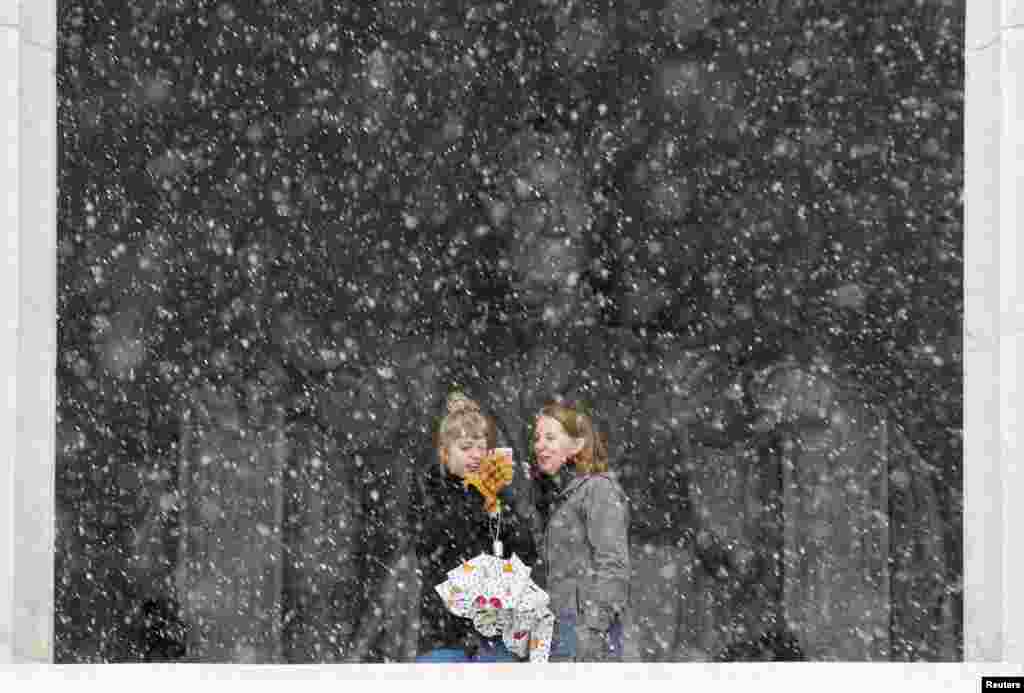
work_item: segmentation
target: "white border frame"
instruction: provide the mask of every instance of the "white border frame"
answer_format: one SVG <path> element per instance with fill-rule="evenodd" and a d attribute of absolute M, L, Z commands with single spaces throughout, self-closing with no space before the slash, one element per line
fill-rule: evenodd
<path fill-rule="evenodd" d="M 1007 587 L 1024 581 L 1013 530 L 1024 525 L 1024 505 L 1014 496 L 1024 489 L 1024 466 L 1019 465 L 1017 396 L 1024 373 L 1017 365 L 1024 325 L 1019 308 L 1024 298 L 1017 241 L 1024 181 L 1024 111 L 1024 0 L 967 0 L 965 132 L 965 261 L 964 564 L 965 582 L 964 645 L 966 662 L 1003 663 L 992 666 L 965 664 L 943 665 L 660 665 L 615 667 L 612 677 L 667 682 L 684 675 L 689 685 L 713 684 L 715 689 L 738 690 L 767 677 L 779 677 L 801 689 L 818 690 L 824 677 L 832 690 L 859 690 L 870 681 L 904 680 L 901 689 L 932 690 L 938 681 L 980 686 L 980 674 L 1024 674 L 1024 594 Z M 0 251 L 7 263 L 0 275 L 0 290 L 8 299 L 1 302 L 4 328 L 0 335 L 0 371 L 7 382 L 7 403 L 0 408 L 0 633 L 0 665 L 15 662 L 51 663 L 53 654 L 53 599 L 56 319 L 56 0 L 0 0 L 0 77 L 8 91 L 0 97 L 0 134 L 8 155 L 0 173 L 0 186 L 6 192 Z M 482 668 L 366 667 L 215 667 L 190 665 L 145 667 L 146 671 L 173 673 L 176 688 L 182 679 L 279 683 L 282 679 L 329 680 L 338 676 L 356 678 L 489 680 L 491 685 L 520 679 L 608 678 L 610 669 L 593 667 L 533 669 Z M 104 686 L 134 676 L 139 668 L 44 667 L 0 677 L 14 681 L 72 677 L 79 683 L 97 682 Z"/>

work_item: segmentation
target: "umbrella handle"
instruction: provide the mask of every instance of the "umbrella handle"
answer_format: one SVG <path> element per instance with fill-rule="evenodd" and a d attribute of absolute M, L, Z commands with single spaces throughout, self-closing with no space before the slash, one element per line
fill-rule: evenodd
<path fill-rule="evenodd" d="M 496 520 L 493 532 L 493 551 L 495 556 L 499 558 L 503 558 L 503 545 L 500 539 L 502 512 L 499 504 L 495 520 Z"/>

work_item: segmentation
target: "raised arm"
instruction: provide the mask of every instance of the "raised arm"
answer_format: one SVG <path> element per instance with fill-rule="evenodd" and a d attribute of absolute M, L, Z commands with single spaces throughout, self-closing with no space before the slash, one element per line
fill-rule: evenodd
<path fill-rule="evenodd" d="M 515 489 L 511 485 L 503 489 L 499 496 L 503 505 L 503 521 L 502 540 L 505 544 L 504 551 L 506 558 L 516 553 L 524 563 L 531 567 L 535 565 L 538 555 L 534 534 L 531 530 L 529 502 Z"/>

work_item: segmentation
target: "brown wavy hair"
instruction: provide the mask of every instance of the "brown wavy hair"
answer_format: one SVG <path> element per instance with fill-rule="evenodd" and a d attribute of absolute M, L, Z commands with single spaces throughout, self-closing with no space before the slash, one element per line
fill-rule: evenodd
<path fill-rule="evenodd" d="M 609 467 L 606 436 L 595 429 L 592 417 L 574 407 L 560 402 L 552 401 L 543 406 L 539 415 L 548 417 L 557 421 L 570 437 L 584 439 L 584 445 L 580 452 L 570 458 L 580 474 L 593 474 L 607 472 Z"/>

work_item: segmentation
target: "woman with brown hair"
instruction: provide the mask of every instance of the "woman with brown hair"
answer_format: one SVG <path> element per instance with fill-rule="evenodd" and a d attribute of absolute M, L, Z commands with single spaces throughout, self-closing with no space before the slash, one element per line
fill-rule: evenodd
<path fill-rule="evenodd" d="M 556 618 L 550 661 L 613 661 L 622 659 L 624 630 L 628 620 L 630 568 L 628 535 L 629 517 L 628 499 L 619 485 L 609 474 L 606 441 L 596 432 L 590 415 L 564 404 L 552 401 L 543 407 L 536 420 L 533 444 L 541 494 L 540 506 L 545 527 L 540 561 L 546 574 L 545 586 L 550 597 L 550 607 Z"/>
<path fill-rule="evenodd" d="M 472 622 L 449 613 L 434 587 L 447 579 L 447 572 L 482 553 L 491 553 L 496 538 L 503 544 L 506 557 L 516 553 L 523 562 L 532 565 L 536 559 L 536 548 L 526 523 L 517 516 L 514 505 L 505 494 L 500 525 L 486 512 L 484 499 L 475 486 L 464 484 L 466 473 L 476 471 L 484 455 L 496 446 L 496 427 L 492 418 L 482 413 L 479 404 L 458 392 L 448 397 L 447 411 L 435 432 L 435 444 L 439 458 L 437 465 L 431 465 L 420 484 L 414 486 L 409 521 L 422 580 L 420 598 L 420 626 L 416 662 L 450 663 L 518 661 L 507 649 L 500 638 L 487 639 L 477 633 Z"/>

